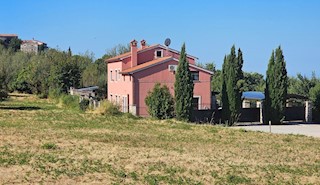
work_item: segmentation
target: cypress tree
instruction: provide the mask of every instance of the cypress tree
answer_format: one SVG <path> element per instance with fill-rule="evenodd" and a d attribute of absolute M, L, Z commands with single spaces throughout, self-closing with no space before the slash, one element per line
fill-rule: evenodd
<path fill-rule="evenodd" d="M 272 51 L 272 54 L 269 60 L 268 67 L 266 74 L 266 84 L 265 93 L 264 110 L 264 121 L 266 125 L 270 119 L 271 116 L 273 111 L 272 112 L 271 99 L 273 98 L 274 82 L 274 67 L 275 63 L 274 58 L 274 51 Z"/>
<path fill-rule="evenodd" d="M 176 116 L 178 120 L 185 120 L 189 121 L 191 116 L 192 106 L 193 90 L 194 86 L 193 81 L 190 70 L 189 69 L 189 65 L 185 49 L 185 44 L 183 44 L 181 50 L 179 61 L 179 62 L 175 76 L 175 85 L 174 83 L 175 99 L 176 103 L 175 106 Z"/>
<path fill-rule="evenodd" d="M 287 82 L 288 84 L 286 65 L 281 47 L 280 46 L 276 49 L 275 54 L 273 51 L 269 63 L 267 73 L 266 85 L 265 96 L 265 122 L 271 121 L 272 124 L 279 124 L 284 120 L 285 116 L 285 112 L 287 92 Z"/>
<path fill-rule="evenodd" d="M 221 96 L 222 104 L 222 121 L 224 122 L 228 120 L 229 120 L 230 115 L 229 108 L 229 103 L 227 91 L 227 79 L 228 79 L 227 75 L 228 71 L 228 60 L 226 56 L 224 58 L 224 62 L 222 68 L 222 76 L 221 74 L 222 80 Z"/>
<path fill-rule="evenodd" d="M 237 57 L 235 47 L 233 44 L 230 54 L 226 57 L 224 59 L 223 69 L 222 82 L 222 103 L 223 107 L 222 112 L 222 118 L 225 123 L 228 119 L 228 124 L 229 126 L 234 124 L 237 120 L 240 112 L 241 104 L 241 90 L 243 78 L 242 65 L 243 67 L 243 59 L 242 52 L 239 48 Z"/>

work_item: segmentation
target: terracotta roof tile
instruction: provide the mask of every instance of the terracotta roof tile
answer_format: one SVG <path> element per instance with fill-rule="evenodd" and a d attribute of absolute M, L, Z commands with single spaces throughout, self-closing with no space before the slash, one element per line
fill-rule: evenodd
<path fill-rule="evenodd" d="M 137 71 L 143 70 L 145 68 L 153 66 L 170 59 L 174 59 L 170 56 L 168 57 L 163 57 L 147 62 L 133 67 L 125 70 L 119 73 L 124 74 L 126 74 L 133 73 Z"/>
<path fill-rule="evenodd" d="M 17 37 L 19 35 L 13 34 L 0 34 L 0 37 Z"/>
<path fill-rule="evenodd" d="M 114 57 L 107 59 L 106 58 L 106 62 L 110 62 L 120 60 L 118 59 L 129 57 L 131 54 L 131 52 L 128 52 L 124 53 L 120 55 L 118 55 Z M 158 46 L 156 45 L 150 45 L 152 46 L 148 46 L 143 49 L 140 48 L 136 51 L 139 52 L 140 52 L 151 48 L 155 46 Z"/>
<path fill-rule="evenodd" d="M 118 55 L 114 57 L 106 59 L 107 63 L 109 61 L 117 60 L 124 57 L 128 56 L 132 53 L 131 52 L 127 52 L 125 53 L 124 53 L 120 55 Z"/>

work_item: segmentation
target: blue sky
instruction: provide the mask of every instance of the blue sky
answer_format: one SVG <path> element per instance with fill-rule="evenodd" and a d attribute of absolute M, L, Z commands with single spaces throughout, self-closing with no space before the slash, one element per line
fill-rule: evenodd
<path fill-rule="evenodd" d="M 83 53 L 89 51 L 94 53 L 96 58 L 100 57 L 110 48 L 120 43 L 124 45 L 133 39 L 140 40 L 145 39 L 149 44 L 162 43 L 167 37 L 171 38 L 171 48 L 180 50 L 182 43 L 186 42 L 187 53 L 199 57 L 200 63 L 214 62 L 217 68 L 221 68 L 224 55 L 230 53 L 230 49 L 233 44 L 242 49 L 244 56 L 244 71 L 265 73 L 272 50 L 281 45 L 287 64 L 288 75 L 295 75 L 299 72 L 308 76 L 314 71 L 320 76 L 320 1 L 314 0 L 244 0 L 240 1 L 188 0 L 164 0 L 160 1 L 144 0 L 136 0 L 132 1 L 120 0 L 50 0 L 43 1 L 35 0 L 7 0 L 2 2 L 0 14 L 1 18 L 0 33 L 17 33 L 21 39 L 30 39 L 34 38 L 48 43 L 49 47 L 58 48 L 65 51 L 70 46 L 74 54 Z"/>

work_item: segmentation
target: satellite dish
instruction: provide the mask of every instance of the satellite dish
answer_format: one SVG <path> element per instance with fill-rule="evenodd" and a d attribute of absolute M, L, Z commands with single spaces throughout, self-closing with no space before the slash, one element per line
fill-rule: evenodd
<path fill-rule="evenodd" d="M 165 44 L 164 42 L 165 46 L 169 47 L 167 46 L 169 46 L 171 42 L 170 38 L 168 38 L 165 40 Z"/>

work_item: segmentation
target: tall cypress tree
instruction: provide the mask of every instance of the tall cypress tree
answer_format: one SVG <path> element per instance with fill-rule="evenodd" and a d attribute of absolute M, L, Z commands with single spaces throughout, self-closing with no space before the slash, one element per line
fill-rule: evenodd
<path fill-rule="evenodd" d="M 229 107 L 229 103 L 227 91 L 227 85 L 228 75 L 227 77 L 228 69 L 228 60 L 226 55 L 224 58 L 224 62 L 222 68 L 222 75 L 221 73 L 222 81 L 221 93 L 222 107 L 222 121 L 225 122 L 227 120 L 229 120 L 230 114 Z"/>
<path fill-rule="evenodd" d="M 273 51 L 268 66 L 266 83 L 265 98 L 265 122 L 271 121 L 272 124 L 278 124 L 282 122 L 285 116 L 286 99 L 287 95 L 287 89 L 288 83 L 286 65 L 281 47 L 280 46 L 276 49 L 275 54 Z"/>
<path fill-rule="evenodd" d="M 175 99 L 176 103 L 175 106 L 176 116 L 178 120 L 185 120 L 189 121 L 191 116 L 192 106 L 193 90 L 194 86 L 193 81 L 190 70 L 189 69 L 189 65 L 185 49 L 185 44 L 183 44 L 181 50 L 179 61 L 179 62 L 175 76 L 175 85 L 174 83 Z"/>
<path fill-rule="evenodd" d="M 272 54 L 269 60 L 268 67 L 266 74 L 266 85 L 265 92 L 264 111 L 264 121 L 266 125 L 270 119 L 270 118 L 274 111 L 272 111 L 271 100 L 274 96 L 273 94 L 274 94 L 273 90 L 275 89 L 274 84 L 275 79 L 274 78 L 274 67 L 275 63 L 274 58 L 274 51 L 272 51 Z"/>
<path fill-rule="evenodd" d="M 239 114 L 241 106 L 241 83 L 243 80 L 243 74 L 242 70 L 243 62 L 243 58 L 242 53 L 240 49 L 238 51 L 238 57 L 236 54 L 235 46 L 233 45 L 230 53 L 226 58 L 225 56 L 223 67 L 223 73 L 222 78 L 223 76 L 222 85 L 222 105 L 223 103 L 222 116 L 223 120 L 225 123 L 228 119 L 228 125 L 232 125 L 237 121 Z"/>

